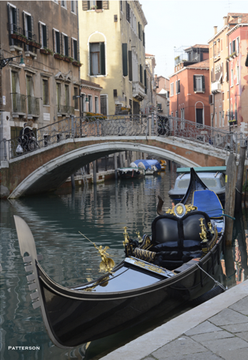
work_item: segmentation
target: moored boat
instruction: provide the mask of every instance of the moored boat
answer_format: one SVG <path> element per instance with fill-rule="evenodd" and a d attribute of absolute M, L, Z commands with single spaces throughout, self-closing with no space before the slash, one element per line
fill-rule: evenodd
<path fill-rule="evenodd" d="M 25 270 L 29 272 L 28 281 L 34 308 L 41 307 L 42 315 L 45 326 L 51 339 L 56 346 L 63 347 L 74 347 L 81 344 L 108 336 L 157 315 L 161 315 L 184 302 L 194 300 L 212 288 L 218 275 L 225 223 L 222 213 L 222 206 L 214 192 L 210 191 L 192 169 L 190 185 L 181 203 L 164 212 L 161 199 L 157 210 L 159 215 L 154 220 L 151 227 L 151 236 L 145 235 L 141 238 L 131 239 L 125 230 L 124 240 L 125 250 L 125 259 L 115 267 L 113 261 L 108 257 L 107 248 L 98 247 L 94 244 L 101 256 L 101 267 L 106 272 L 96 280 L 73 287 L 64 287 L 53 281 L 43 269 L 38 258 L 32 233 L 25 221 L 18 216 L 14 216 L 21 253 L 25 264 Z"/>
<path fill-rule="evenodd" d="M 161 165 L 159 161 L 158 160 L 150 159 L 145 159 L 147 160 L 139 159 L 141 160 L 136 160 L 130 164 L 132 165 L 130 166 L 136 166 L 145 170 L 145 175 L 153 175 L 161 171 Z"/>
<path fill-rule="evenodd" d="M 123 179 L 127 179 L 142 178 L 145 174 L 145 170 L 139 167 L 133 167 L 129 166 L 131 167 L 127 167 L 119 168 L 117 170 L 118 176 Z"/>
<path fill-rule="evenodd" d="M 199 177 L 210 190 L 214 191 L 219 198 L 224 207 L 225 201 L 225 176 L 226 166 L 218 166 L 216 167 L 198 167 L 194 168 Z M 178 168 L 177 171 L 178 175 L 175 181 L 174 188 L 170 189 L 168 193 L 171 199 L 176 203 L 181 201 L 187 190 L 190 180 L 190 168 Z"/>

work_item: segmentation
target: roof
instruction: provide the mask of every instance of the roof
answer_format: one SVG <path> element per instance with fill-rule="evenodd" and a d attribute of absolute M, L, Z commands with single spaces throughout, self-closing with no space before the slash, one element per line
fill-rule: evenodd
<path fill-rule="evenodd" d="M 228 23 L 231 24 L 244 23 L 248 22 L 248 13 L 228 13 L 227 18 L 228 16 Z"/>
<path fill-rule="evenodd" d="M 206 59 L 206 60 L 199 62 L 196 63 L 191 65 L 186 66 L 186 68 L 191 68 L 204 69 L 209 68 L 209 59 Z"/>
<path fill-rule="evenodd" d="M 100 90 L 102 90 L 102 87 L 100 85 L 93 82 L 81 79 L 81 83 L 82 87 L 87 87 L 94 88 Z"/>
<path fill-rule="evenodd" d="M 209 49 L 209 45 L 200 44 L 196 44 L 196 45 L 188 47 L 189 48 L 183 49 L 186 51 L 191 49 L 194 48 Z"/>

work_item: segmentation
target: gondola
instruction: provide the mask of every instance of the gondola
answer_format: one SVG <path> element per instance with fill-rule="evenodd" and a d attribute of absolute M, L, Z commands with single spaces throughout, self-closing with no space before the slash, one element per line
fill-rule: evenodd
<path fill-rule="evenodd" d="M 113 260 L 108 256 L 106 248 L 94 246 L 98 249 L 102 259 L 100 266 L 106 272 L 96 280 L 74 287 L 65 287 L 58 284 L 49 277 L 41 266 L 37 254 L 34 240 L 30 229 L 24 220 L 18 216 L 14 216 L 21 254 L 25 265 L 25 269 L 29 274 L 27 278 L 34 308 L 41 307 L 42 316 L 47 332 L 55 345 L 62 348 L 74 347 L 90 341 L 100 339 L 148 320 L 165 314 L 181 304 L 197 299 L 214 287 L 220 266 L 220 260 L 225 224 L 222 206 L 218 198 L 213 191 L 209 190 L 199 178 L 193 169 L 191 169 L 191 179 L 188 190 L 181 202 L 174 207 L 164 212 L 162 208 L 162 199 L 160 199 L 157 208 L 158 215 L 151 224 L 151 236 L 144 235 L 134 239 L 129 237 L 125 229 L 124 234 L 125 258 L 120 264 L 114 266 Z"/>

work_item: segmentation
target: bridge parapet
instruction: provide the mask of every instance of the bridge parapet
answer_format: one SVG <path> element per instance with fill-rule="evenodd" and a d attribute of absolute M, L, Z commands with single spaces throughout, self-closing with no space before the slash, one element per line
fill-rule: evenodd
<path fill-rule="evenodd" d="M 0 142 L 1 156 L 1 160 L 8 160 L 38 149 L 48 147 L 55 144 L 59 145 L 62 140 L 91 137 L 124 136 L 128 137 L 133 136 L 154 136 L 182 138 L 193 141 L 202 145 L 207 144 L 213 148 L 237 152 L 239 146 L 243 144 L 245 139 L 242 133 L 233 133 L 217 128 L 208 126 L 183 119 L 171 117 L 165 117 L 154 114 L 148 116 L 138 115 L 118 115 L 106 116 L 102 115 L 77 117 L 72 116 L 41 128 L 35 130 L 36 139 L 27 140 L 27 145 L 25 151 L 21 154 L 17 152 L 18 138 L 7 140 L 5 139 Z"/>

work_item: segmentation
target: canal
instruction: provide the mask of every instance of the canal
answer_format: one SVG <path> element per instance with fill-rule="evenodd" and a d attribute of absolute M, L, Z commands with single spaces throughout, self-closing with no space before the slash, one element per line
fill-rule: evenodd
<path fill-rule="evenodd" d="M 88 185 L 69 193 L 59 193 L 15 200 L 1 200 L 1 226 L 0 259 L 2 270 L 0 274 L 0 351 L 2 360 L 14 360 L 81 359 L 96 359 L 108 352 L 157 325 L 149 323 L 141 329 L 134 326 L 131 330 L 104 340 L 85 344 L 80 347 L 69 350 L 59 349 L 52 344 L 45 330 L 39 309 L 32 308 L 22 259 L 20 253 L 14 222 L 13 215 L 19 215 L 28 223 L 35 238 L 38 254 L 42 254 L 43 258 L 41 264 L 50 277 L 60 284 L 66 286 L 75 286 L 99 276 L 99 265 L 101 260 L 91 241 L 97 245 L 109 246 L 109 253 L 116 263 L 124 259 L 123 237 L 124 227 L 127 227 L 128 234 L 135 238 L 138 231 L 141 235 L 151 233 L 151 224 L 156 215 L 157 198 L 159 194 L 164 200 L 164 210 L 172 205 L 168 196 L 168 192 L 176 177 L 175 172 L 166 172 L 157 176 L 147 176 L 140 180 L 131 180 L 125 181 L 115 180 L 99 184 L 95 187 Z M 224 275 L 223 282 L 230 287 L 244 280 L 247 272 L 247 262 L 245 234 L 247 227 L 245 217 L 240 215 L 243 221 L 235 231 L 233 247 L 227 250 L 223 263 L 223 270 L 227 273 L 226 284 Z M 178 309 L 178 313 L 186 310 Z M 230 263 L 226 265 L 225 260 Z"/>

